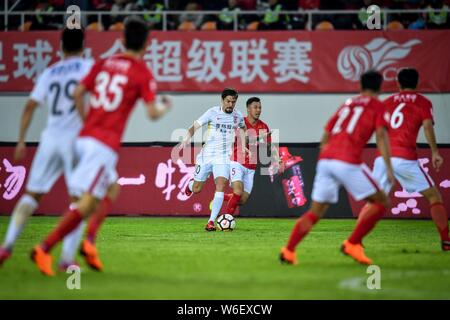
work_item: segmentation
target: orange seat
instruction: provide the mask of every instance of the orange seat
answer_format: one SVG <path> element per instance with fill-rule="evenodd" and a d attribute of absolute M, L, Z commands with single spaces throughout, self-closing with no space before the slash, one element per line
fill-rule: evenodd
<path fill-rule="evenodd" d="M 90 23 L 86 28 L 86 30 L 92 30 L 101 31 L 103 30 L 103 26 L 100 23 L 96 22 L 92 22 L 94 23 Z"/>
<path fill-rule="evenodd" d="M 202 24 L 204 25 L 201 26 L 201 30 L 206 31 L 210 31 L 217 30 L 217 25 L 215 21 L 208 21 Z"/>
<path fill-rule="evenodd" d="M 247 25 L 247 30 L 254 31 L 254 30 L 258 30 L 259 22 L 260 21 L 254 21 Z"/>
<path fill-rule="evenodd" d="M 395 20 L 390 22 L 389 22 L 387 26 L 387 30 L 403 30 L 404 28 L 403 24 L 400 22 Z"/>
<path fill-rule="evenodd" d="M 184 21 L 178 26 L 178 30 L 183 31 L 193 31 L 197 29 L 194 23 L 190 21 Z"/>
<path fill-rule="evenodd" d="M 29 31 L 31 27 L 32 23 L 31 21 L 28 21 L 24 22 L 20 27 L 19 25 L 19 30 L 22 31 Z"/>
<path fill-rule="evenodd" d="M 108 30 L 111 31 L 122 31 L 124 30 L 124 26 L 122 22 L 118 22 L 116 23 L 111 25 Z"/>
<path fill-rule="evenodd" d="M 331 22 L 327 21 L 322 21 L 315 26 L 315 30 L 333 30 L 334 28 L 333 24 Z"/>

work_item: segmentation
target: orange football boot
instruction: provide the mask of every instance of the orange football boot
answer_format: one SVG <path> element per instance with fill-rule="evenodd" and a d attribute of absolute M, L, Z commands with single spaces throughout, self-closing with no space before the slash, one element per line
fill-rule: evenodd
<path fill-rule="evenodd" d="M 370 265 L 372 264 L 372 260 L 367 257 L 364 252 L 363 246 L 360 244 L 353 244 L 351 243 L 347 240 L 345 240 L 342 245 L 341 247 L 341 251 L 346 255 L 350 255 L 353 259 L 362 264 Z"/>
<path fill-rule="evenodd" d="M 30 256 L 32 260 L 43 274 L 47 276 L 55 276 L 54 272 L 52 268 L 52 259 L 51 255 L 45 252 L 44 251 L 38 244 L 32 251 Z"/>
<path fill-rule="evenodd" d="M 280 256 L 280 262 L 283 263 L 294 265 L 296 265 L 298 264 L 296 256 L 296 253 L 287 249 L 288 248 L 284 247 L 281 249 Z"/>
<path fill-rule="evenodd" d="M 101 271 L 103 270 L 103 266 L 98 255 L 98 253 L 96 248 L 94 244 L 87 240 L 84 240 L 80 249 L 80 254 L 84 257 L 87 264 L 93 269 L 97 271 Z"/>

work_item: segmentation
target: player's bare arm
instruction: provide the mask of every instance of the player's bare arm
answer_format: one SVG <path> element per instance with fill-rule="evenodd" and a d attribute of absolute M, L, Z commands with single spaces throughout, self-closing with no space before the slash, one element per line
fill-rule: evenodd
<path fill-rule="evenodd" d="M 245 125 L 244 127 L 240 128 L 239 129 L 240 141 L 248 141 L 247 129 Z M 241 144 L 241 150 L 243 154 L 247 154 L 250 156 L 251 156 L 251 152 L 250 151 L 246 146 L 246 144 Z"/>
<path fill-rule="evenodd" d="M 148 117 L 152 120 L 156 120 L 160 118 L 170 110 L 172 106 L 172 102 L 170 98 L 168 96 L 164 95 L 163 95 L 160 102 L 153 102 L 146 105 L 147 109 Z"/>
<path fill-rule="evenodd" d="M 73 97 L 75 104 L 76 109 L 80 116 L 83 122 L 84 122 L 86 115 L 84 103 L 84 96 L 87 91 L 85 86 L 83 84 L 79 84 L 76 88 L 74 92 Z"/>
<path fill-rule="evenodd" d="M 186 136 L 183 139 L 180 143 L 179 142 L 178 148 L 181 149 L 185 148 L 190 142 L 191 137 L 195 134 L 195 132 L 202 126 L 196 121 L 195 120 L 192 126 L 188 128 Z"/>
<path fill-rule="evenodd" d="M 432 152 L 432 164 L 435 170 L 438 171 L 443 163 L 443 158 L 439 153 L 437 146 L 435 133 L 432 120 L 428 119 L 424 121 L 423 122 L 424 134 Z"/>
<path fill-rule="evenodd" d="M 22 114 L 19 132 L 19 137 L 18 142 L 15 149 L 14 158 L 16 161 L 20 160 L 24 158 L 26 149 L 25 140 L 26 134 L 32 119 L 35 110 L 39 104 L 35 100 L 29 99 L 26 104 L 24 110 Z"/>
<path fill-rule="evenodd" d="M 329 138 L 329 134 L 328 132 L 324 132 L 324 134 L 322 136 L 319 148 L 322 149 L 328 142 Z"/>
<path fill-rule="evenodd" d="M 376 139 L 377 147 L 384 161 L 386 166 L 388 179 L 391 184 L 394 184 L 395 180 L 395 179 L 391 162 L 390 157 L 391 156 L 390 147 L 389 141 L 387 133 L 387 129 L 383 127 L 381 127 L 376 129 Z"/>

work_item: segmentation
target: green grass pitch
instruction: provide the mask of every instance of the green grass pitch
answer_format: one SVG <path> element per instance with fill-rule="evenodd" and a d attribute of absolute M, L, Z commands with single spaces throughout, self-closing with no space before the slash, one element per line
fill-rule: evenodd
<path fill-rule="evenodd" d="M 109 218 L 102 229 L 97 243 L 105 268 L 103 274 L 89 270 L 79 257 L 82 269 L 80 290 L 70 290 L 65 286 L 69 274 L 59 273 L 55 278 L 47 278 L 40 274 L 28 258 L 30 249 L 54 226 L 57 218 L 33 217 L 17 244 L 12 258 L 0 270 L 0 299 L 231 299 L 450 299 L 450 252 L 441 252 L 436 229 L 431 221 L 382 221 L 365 242 L 366 252 L 381 269 L 381 290 L 369 290 L 366 285 L 368 274 L 365 266 L 359 265 L 339 252 L 340 243 L 348 236 L 354 226 L 355 220 L 322 220 L 298 248 L 299 266 L 280 265 L 278 258 L 279 249 L 285 242 L 294 223 L 294 219 L 262 219 L 238 218 L 236 231 L 207 233 L 203 229 L 206 219 L 190 218 Z M 0 216 L 0 238 L 4 236 L 9 218 Z M 59 257 L 59 246 L 54 252 L 54 257 Z"/>

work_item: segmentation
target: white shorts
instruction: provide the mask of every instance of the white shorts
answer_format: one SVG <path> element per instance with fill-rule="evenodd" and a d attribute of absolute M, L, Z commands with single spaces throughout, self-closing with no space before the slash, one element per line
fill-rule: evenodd
<path fill-rule="evenodd" d="M 230 182 L 232 183 L 237 181 L 241 181 L 242 182 L 244 187 L 244 191 L 249 194 L 251 193 L 253 186 L 255 171 L 256 170 L 250 169 L 237 162 L 233 161 L 232 161 L 230 165 L 230 178 L 231 176 Z"/>
<path fill-rule="evenodd" d="M 51 189 L 59 177 L 63 174 L 67 186 L 74 164 L 74 146 L 76 135 L 64 137 L 59 136 L 57 137 L 43 134 L 37 150 L 34 156 L 27 183 L 26 190 L 35 193 L 48 193 Z"/>
<path fill-rule="evenodd" d="M 435 185 L 432 179 L 420 165 L 418 160 L 409 160 L 395 157 L 391 157 L 391 161 L 395 177 L 403 188 L 409 193 L 420 192 L 430 188 Z M 386 193 L 390 192 L 392 187 L 387 178 L 386 167 L 382 157 L 375 158 L 373 175 L 379 184 Z"/>
<path fill-rule="evenodd" d="M 353 197 L 357 201 L 364 199 L 378 192 L 380 189 L 375 181 L 369 168 L 364 164 L 353 164 L 337 160 L 327 159 L 323 159 L 318 161 L 312 194 L 312 199 L 317 202 L 324 203 L 338 203 L 338 195 L 341 184 Z"/>
<path fill-rule="evenodd" d="M 116 170 L 116 166 L 118 159 L 117 153 L 109 147 L 96 139 L 88 137 L 78 137 L 75 143 L 75 156 L 78 162 L 75 167 L 69 181 L 69 189 L 71 194 L 79 197 L 85 193 L 89 193 L 98 199 L 103 199 L 106 194 L 109 187 L 116 182 L 118 177 Z"/>
<path fill-rule="evenodd" d="M 214 180 L 218 177 L 223 177 L 229 180 L 230 169 L 230 165 L 222 162 L 217 162 L 213 159 L 209 159 L 199 156 L 197 156 L 195 169 L 194 180 L 203 182 L 207 180 L 211 173 L 213 173 Z"/>

